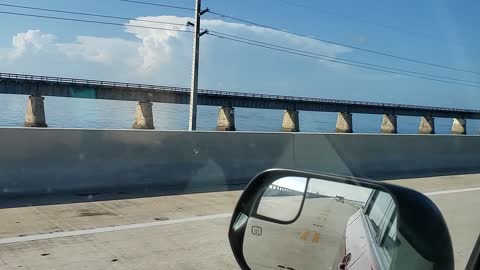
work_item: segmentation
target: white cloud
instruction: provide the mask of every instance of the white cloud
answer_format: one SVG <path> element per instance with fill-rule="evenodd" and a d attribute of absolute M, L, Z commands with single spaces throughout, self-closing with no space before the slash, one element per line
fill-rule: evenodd
<path fill-rule="evenodd" d="M 12 61 L 20 57 L 28 51 L 35 53 L 40 53 L 41 51 L 45 51 L 49 50 L 55 41 L 57 37 L 51 34 L 44 34 L 39 31 L 41 30 L 28 30 L 27 32 L 21 33 L 16 34 L 12 39 L 12 50 L 8 54 L 8 59 Z"/>
<path fill-rule="evenodd" d="M 175 45 L 182 45 L 178 43 L 182 43 L 184 44 L 189 40 L 187 35 L 177 31 L 168 31 L 155 29 L 137 28 L 139 27 L 126 26 L 126 31 L 134 35 L 141 41 L 141 45 L 138 46 L 138 54 L 143 60 L 139 70 L 147 72 L 153 70 L 156 66 L 168 63 L 173 60 Z M 142 17 L 137 19 L 152 21 L 167 22 L 186 25 L 186 24 L 191 18 L 170 16 L 161 16 L 157 17 Z M 173 26 L 169 25 L 165 26 L 161 24 L 156 24 L 148 22 L 130 21 L 128 25 L 136 25 L 150 27 L 168 28 L 178 30 L 187 30 L 187 27 L 183 26 Z"/>
<path fill-rule="evenodd" d="M 221 20 L 202 20 L 202 28 L 213 30 L 220 32 L 258 40 L 264 42 L 302 50 L 315 52 L 321 55 L 331 57 L 352 52 L 350 48 L 345 47 L 318 41 L 311 39 L 297 36 L 261 27 L 248 25 L 237 23 L 226 22 Z M 126 31 L 133 34 L 142 41 L 142 45 L 139 49 L 140 56 L 142 56 L 144 61 L 140 69 L 147 72 L 154 70 L 156 66 L 168 63 L 174 59 L 173 55 L 178 55 L 179 51 L 178 49 L 182 49 L 184 55 L 191 57 L 191 52 L 192 36 L 173 31 L 160 31 L 152 29 L 136 28 L 127 26 Z M 158 24 L 152 25 L 152 23 L 143 21 L 166 21 L 184 25 L 191 19 L 186 17 L 164 16 L 158 17 L 141 17 L 142 22 L 134 21 L 128 22 L 133 25 L 152 26 L 158 27 Z M 323 65 L 334 68 L 336 70 L 344 70 L 348 66 L 332 62 L 317 60 Z M 190 29 L 183 26 L 167 26 L 171 28 L 182 30 Z"/>
<path fill-rule="evenodd" d="M 319 54 L 324 54 L 332 57 L 338 54 L 347 53 L 352 51 L 350 48 L 328 43 L 323 42 L 309 38 L 299 36 L 277 31 L 270 29 L 256 26 L 252 26 L 243 24 L 226 22 L 219 20 L 204 20 L 201 25 L 207 28 L 213 27 L 216 29 L 222 29 L 218 32 L 232 33 L 230 32 L 239 32 L 243 37 L 251 34 L 255 35 L 255 39 L 264 42 L 275 44 L 282 46 L 296 48 L 300 47 L 303 50 L 315 52 Z"/>
<path fill-rule="evenodd" d="M 35 29 L 14 35 L 10 48 L 0 48 L 0 58 L 7 57 L 9 62 L 0 61 L 0 69 L 10 72 L 72 76 L 98 79 L 130 81 L 188 86 L 190 79 L 192 52 L 192 34 L 173 31 L 165 31 L 154 29 L 139 28 L 125 25 L 126 36 L 121 38 L 86 36 L 78 36 L 72 41 L 58 41 L 62 38 Z M 218 87 L 220 78 L 227 88 L 271 86 L 277 88 L 289 75 L 274 81 L 265 79 L 264 74 L 274 74 L 274 69 L 289 70 L 292 63 L 306 66 L 312 72 L 322 67 L 334 72 L 346 68 L 337 64 L 323 61 L 316 61 L 295 56 L 286 56 L 278 52 L 272 52 L 259 48 L 254 48 L 231 42 L 221 41 L 212 36 L 203 36 L 201 44 L 201 87 Z M 308 51 L 312 51 L 332 57 L 352 52 L 348 48 L 290 35 L 264 28 L 237 23 L 206 19 L 201 21 L 203 28 Z M 155 17 L 142 17 L 138 19 L 182 24 L 178 26 L 166 25 L 148 22 L 130 21 L 129 24 L 151 27 L 158 27 L 182 30 L 190 29 L 184 26 L 192 18 L 169 16 L 159 16 Z M 264 79 L 264 86 L 257 86 L 256 81 Z M 251 73 L 253 63 L 258 70 L 256 73 Z M 299 74 L 299 68 L 292 69 Z"/>
<path fill-rule="evenodd" d="M 135 55 L 138 46 L 138 42 L 129 41 L 117 38 L 107 38 L 84 36 L 78 36 L 75 43 L 60 43 L 56 44 L 59 51 L 71 59 L 80 58 L 90 62 L 102 64 L 111 64 L 121 56 L 127 57 Z"/>

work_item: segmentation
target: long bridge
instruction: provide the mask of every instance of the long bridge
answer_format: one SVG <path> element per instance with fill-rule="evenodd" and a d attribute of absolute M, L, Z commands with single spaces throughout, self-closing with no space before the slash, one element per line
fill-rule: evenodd
<path fill-rule="evenodd" d="M 75 269 L 81 267 L 97 269 L 119 268 L 160 269 L 186 268 L 197 269 L 234 269 L 236 265 L 229 248 L 227 233 L 231 214 L 244 186 L 262 170 L 277 167 L 369 178 L 415 189 L 430 197 L 445 217 L 454 244 L 455 268 L 464 269 L 478 235 L 479 215 L 472 215 L 471 206 L 480 204 L 479 163 L 480 136 L 419 135 L 380 136 L 372 134 L 332 134 L 289 132 L 209 132 L 121 130 L 16 128 L 0 128 L 0 265 L 7 269 L 50 269 L 54 268 Z M 421 106 L 254 94 L 206 90 L 199 90 L 199 105 L 220 106 L 217 130 L 234 130 L 234 107 L 285 109 L 282 126 L 284 131 L 298 131 L 298 110 L 338 112 L 337 132 L 352 132 L 352 113 L 384 114 L 380 132 L 396 134 L 396 115 L 421 116 L 419 133 L 434 133 L 434 117 L 453 118 L 452 133 L 465 134 L 466 119 L 479 119 L 479 111 Z M 189 102 L 189 89 L 163 86 L 2 73 L 0 77 L 0 93 L 28 95 L 25 126 L 46 127 L 43 96 L 54 96 L 138 101 L 134 129 L 153 128 L 152 102 L 185 104 Z M 302 240 L 295 234 L 290 241 L 308 245 L 314 251 L 323 252 L 323 247 L 310 238 Z M 273 194 L 294 192 L 285 187 L 271 186 Z M 318 231 L 321 224 L 308 224 L 301 231 Z"/>
<path fill-rule="evenodd" d="M 220 106 L 217 126 L 217 130 L 231 131 L 235 130 L 234 109 L 236 107 L 285 110 L 282 125 L 282 130 L 292 132 L 300 131 L 299 124 L 298 111 L 309 111 L 338 112 L 336 132 L 353 133 L 352 113 L 367 114 L 379 114 L 383 115 L 380 133 L 397 133 L 397 115 L 421 117 L 419 128 L 419 134 L 435 134 L 434 118 L 453 118 L 452 133 L 457 134 L 466 134 L 466 119 L 480 119 L 480 110 L 471 110 L 451 108 L 358 101 L 276 95 L 199 89 L 198 94 L 198 105 Z M 101 99 L 138 101 L 135 121 L 132 127 L 142 129 L 154 129 L 152 102 L 164 103 L 189 104 L 190 89 L 186 88 L 132 83 L 57 77 L 6 73 L 0 73 L 0 93 L 7 94 L 29 95 L 25 126 L 36 127 L 46 127 L 43 96 L 50 96 Z"/>

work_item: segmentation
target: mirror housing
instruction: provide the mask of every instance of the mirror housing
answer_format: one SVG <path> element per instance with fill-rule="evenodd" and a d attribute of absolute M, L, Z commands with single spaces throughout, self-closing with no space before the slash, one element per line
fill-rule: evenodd
<path fill-rule="evenodd" d="M 259 174 L 251 180 L 240 197 L 234 210 L 230 224 L 228 235 L 231 248 L 237 262 L 242 269 L 251 269 L 247 263 L 244 252 L 244 240 L 247 228 L 247 224 L 250 217 L 258 217 L 256 210 L 264 193 L 276 180 L 289 177 L 303 177 L 307 179 L 318 179 L 386 192 L 392 196 L 396 204 L 397 218 L 397 229 L 413 248 L 419 254 L 434 265 L 430 269 L 450 270 L 454 269 L 453 250 L 450 235 L 446 224 L 439 210 L 431 200 L 419 192 L 406 188 L 389 184 L 383 182 L 323 173 L 314 173 L 301 171 L 281 169 L 270 169 Z M 263 220 L 280 224 L 287 224 L 295 221 L 302 210 L 301 206 L 297 217 L 289 222 L 284 222 L 260 216 Z M 404 264 L 399 260 L 392 269 L 408 269 L 408 263 Z M 261 230 L 252 227 L 252 235 L 261 234 Z M 344 197 L 337 197 L 336 199 L 343 202 Z"/>

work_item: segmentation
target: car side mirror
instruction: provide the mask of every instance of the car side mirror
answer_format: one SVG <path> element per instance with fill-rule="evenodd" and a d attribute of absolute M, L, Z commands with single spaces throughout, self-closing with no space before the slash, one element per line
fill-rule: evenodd
<path fill-rule="evenodd" d="M 272 169 L 257 175 L 244 190 L 234 210 L 228 233 L 231 248 L 238 263 L 242 269 L 285 269 L 289 270 L 308 269 L 338 269 L 342 270 L 371 269 L 454 269 L 453 252 L 450 236 L 444 220 L 437 207 L 423 194 L 409 189 L 380 182 L 328 174 L 322 174 L 280 169 Z"/>

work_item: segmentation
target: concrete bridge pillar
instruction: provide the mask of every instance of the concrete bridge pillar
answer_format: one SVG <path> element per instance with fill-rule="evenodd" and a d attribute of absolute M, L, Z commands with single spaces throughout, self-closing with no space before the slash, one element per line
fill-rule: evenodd
<path fill-rule="evenodd" d="M 383 116 L 380 133 L 395 134 L 399 133 L 398 132 L 397 127 L 397 117 L 396 115 L 392 115 L 386 114 L 387 115 L 383 115 Z"/>
<path fill-rule="evenodd" d="M 430 116 L 425 116 L 421 118 L 419 129 L 419 134 L 435 134 L 435 131 L 434 118 Z"/>
<path fill-rule="evenodd" d="M 234 108 L 229 106 L 220 106 L 219 111 L 216 130 L 221 131 L 234 131 L 236 130 L 235 125 L 234 112 Z"/>
<path fill-rule="evenodd" d="M 467 133 L 466 128 L 466 119 L 460 118 L 454 118 L 453 120 L 451 133 L 454 134 L 458 134 L 463 135 Z"/>
<path fill-rule="evenodd" d="M 132 128 L 137 129 L 154 129 L 153 114 L 152 108 L 152 104 L 151 102 L 147 102 L 139 101 L 137 105 L 136 106 L 135 119 Z"/>
<path fill-rule="evenodd" d="M 353 131 L 352 114 L 347 112 L 339 112 L 338 115 L 336 125 L 336 132 L 341 133 L 352 133 Z"/>
<path fill-rule="evenodd" d="M 29 96 L 28 98 L 27 109 L 27 113 L 26 111 L 24 126 L 27 127 L 47 127 L 47 126 L 45 118 L 44 101 L 44 97 L 40 96 Z"/>
<path fill-rule="evenodd" d="M 299 122 L 298 111 L 294 110 L 285 110 L 284 112 L 282 124 L 282 131 L 287 132 L 298 132 L 300 131 L 299 126 Z"/>

